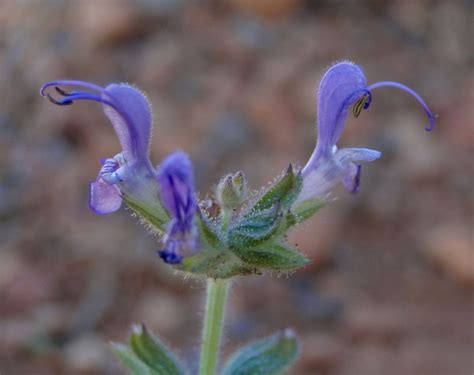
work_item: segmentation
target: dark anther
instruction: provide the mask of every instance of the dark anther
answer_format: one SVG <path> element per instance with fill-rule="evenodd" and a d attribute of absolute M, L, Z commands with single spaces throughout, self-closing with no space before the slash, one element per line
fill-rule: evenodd
<path fill-rule="evenodd" d="M 54 87 L 56 91 L 57 92 L 61 95 L 64 96 L 68 96 L 72 94 L 64 90 L 59 87 L 56 86 Z"/>
<path fill-rule="evenodd" d="M 362 109 L 366 110 L 369 106 L 372 98 L 370 92 L 367 92 L 354 104 L 353 109 L 353 116 L 357 118 L 360 114 L 362 110 Z"/>
<path fill-rule="evenodd" d="M 69 105 L 73 104 L 73 101 L 71 100 L 61 100 L 59 101 L 52 96 L 48 93 L 46 93 L 48 100 L 54 104 L 63 106 L 65 105 Z"/>
<path fill-rule="evenodd" d="M 369 108 L 369 106 L 371 103 L 372 99 L 372 95 L 370 91 L 367 91 L 367 100 L 365 101 L 363 109 L 365 110 Z"/>

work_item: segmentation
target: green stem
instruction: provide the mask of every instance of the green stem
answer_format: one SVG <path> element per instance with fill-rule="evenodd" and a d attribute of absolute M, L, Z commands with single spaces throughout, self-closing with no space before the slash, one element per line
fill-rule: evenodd
<path fill-rule="evenodd" d="M 232 218 L 233 212 L 232 210 L 227 210 L 223 208 L 222 207 L 221 218 L 221 231 L 224 233 L 226 233 L 228 229 L 230 222 Z"/>
<path fill-rule="evenodd" d="M 225 310 L 225 304 L 230 282 L 229 280 L 217 279 L 216 280 L 209 278 L 207 285 L 207 298 L 204 325 L 202 335 L 202 342 L 200 364 L 200 375 L 215 375 L 218 360 L 222 329 Z"/>

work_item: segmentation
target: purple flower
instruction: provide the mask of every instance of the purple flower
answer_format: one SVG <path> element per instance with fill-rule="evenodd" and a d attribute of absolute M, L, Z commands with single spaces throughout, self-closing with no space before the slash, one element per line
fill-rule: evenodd
<path fill-rule="evenodd" d="M 197 206 L 195 195 L 194 181 L 192 164 L 185 152 L 177 151 L 167 157 L 163 162 L 159 169 L 157 178 L 162 202 L 171 217 L 166 234 L 163 240 L 164 245 L 159 254 L 166 263 L 173 264 L 181 263 L 183 257 L 192 255 L 197 245 L 197 230 L 195 224 L 195 217 Z"/>
<path fill-rule="evenodd" d="M 317 121 L 318 137 L 315 149 L 302 171 L 303 179 L 303 188 L 298 198 L 298 202 L 317 197 L 322 197 L 326 194 L 336 185 L 342 182 L 348 192 L 357 193 L 360 183 L 361 163 L 373 161 L 379 158 L 381 154 L 379 151 L 363 148 L 348 148 L 338 149 L 336 145 L 342 134 L 347 117 L 349 108 L 353 105 L 353 113 L 356 118 L 363 109 L 368 109 L 372 99 L 372 90 L 382 87 L 393 87 L 401 89 L 414 97 L 421 104 L 429 119 L 429 127 L 425 128 L 428 132 L 434 128 L 435 117 L 420 96 L 411 89 L 399 83 L 393 82 L 380 82 L 368 86 L 364 75 L 360 67 L 350 62 L 341 62 L 334 65 L 326 72 L 321 81 L 317 97 L 318 112 Z"/>
<path fill-rule="evenodd" d="M 111 122 L 117 135 L 123 151 L 113 157 L 102 161 L 102 167 L 96 180 L 91 183 L 89 205 L 96 214 L 108 214 L 119 209 L 124 199 L 139 206 L 153 208 L 161 215 L 165 215 L 158 198 L 158 190 L 155 178 L 156 173 L 149 159 L 149 147 L 152 123 L 150 106 L 146 98 L 136 89 L 126 84 L 111 84 L 104 88 L 91 83 L 76 81 L 65 80 L 48 82 L 41 89 L 41 94 L 48 97 L 51 102 L 58 105 L 69 105 L 78 100 L 89 100 L 102 103 L 106 115 Z M 65 86 L 73 86 L 82 90 L 68 92 L 62 89 Z M 46 92 L 49 87 L 54 87 L 59 99 Z"/>

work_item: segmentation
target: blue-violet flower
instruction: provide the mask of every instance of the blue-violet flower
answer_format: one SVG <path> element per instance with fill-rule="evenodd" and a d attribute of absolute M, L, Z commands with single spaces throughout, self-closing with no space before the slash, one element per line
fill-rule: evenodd
<path fill-rule="evenodd" d="M 166 219 L 166 215 L 158 198 L 158 188 L 156 182 L 156 172 L 149 159 L 149 148 L 152 124 L 152 119 L 150 106 L 146 98 L 136 89 L 126 84 L 111 84 L 104 88 L 91 83 L 80 81 L 63 80 L 48 82 L 41 89 L 41 94 L 48 97 L 50 101 L 58 105 L 69 105 L 78 100 L 89 100 L 102 103 L 106 115 L 111 122 L 117 135 L 123 151 L 113 157 L 102 160 L 102 167 L 96 180 L 90 184 L 90 191 L 89 206 L 96 214 L 106 214 L 119 210 L 123 199 L 142 207 L 153 210 Z M 57 99 L 45 91 L 50 87 L 54 87 L 61 99 Z M 68 92 L 62 89 L 66 85 L 80 88 L 85 91 L 74 91 Z"/>
<path fill-rule="evenodd" d="M 380 82 L 368 86 L 363 72 L 360 67 L 350 62 L 344 61 L 336 64 L 329 68 L 322 78 L 317 96 L 317 124 L 318 136 L 316 146 L 310 158 L 302 170 L 303 180 L 303 188 L 296 202 L 303 202 L 304 200 L 324 197 L 334 187 L 342 182 L 348 192 L 357 193 L 360 183 L 361 163 L 373 161 L 382 156 L 379 151 L 363 148 L 348 148 L 338 149 L 336 145 L 341 136 L 347 117 L 349 108 L 353 105 L 353 114 L 357 118 L 362 109 L 368 109 L 372 99 L 372 90 L 382 87 L 393 87 L 398 88 L 410 94 L 421 104 L 429 119 L 429 127 L 425 128 L 428 132 L 434 128 L 435 117 L 420 96 L 411 89 L 399 83 L 390 81 Z"/>
<path fill-rule="evenodd" d="M 159 189 L 162 202 L 170 215 L 171 219 L 168 224 L 167 231 L 163 239 L 164 246 L 159 254 L 166 263 L 173 264 L 181 263 L 183 257 L 192 255 L 197 245 L 197 229 L 195 225 L 195 216 L 197 209 L 197 202 L 195 196 L 193 169 L 190 159 L 184 152 L 177 151 L 166 157 L 159 169 L 157 178 L 159 185 Z"/>

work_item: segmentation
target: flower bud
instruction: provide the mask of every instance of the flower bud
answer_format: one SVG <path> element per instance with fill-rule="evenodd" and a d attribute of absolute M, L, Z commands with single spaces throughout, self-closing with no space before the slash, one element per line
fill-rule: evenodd
<path fill-rule="evenodd" d="M 236 208 L 243 202 L 246 197 L 247 191 L 247 181 L 243 172 L 238 172 L 233 175 L 229 174 L 222 178 L 217 187 L 216 192 L 216 197 L 219 204 L 222 208 L 226 210 L 230 210 Z"/>

